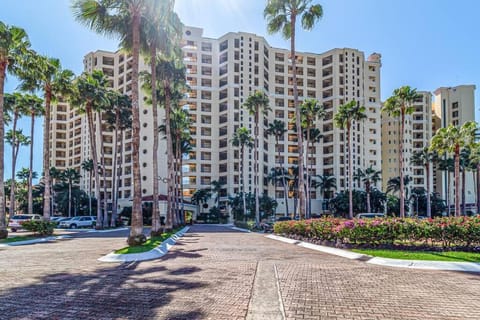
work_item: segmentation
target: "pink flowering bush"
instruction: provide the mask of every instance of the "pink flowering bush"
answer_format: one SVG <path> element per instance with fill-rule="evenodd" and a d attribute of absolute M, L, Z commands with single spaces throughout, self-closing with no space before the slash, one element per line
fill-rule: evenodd
<path fill-rule="evenodd" d="M 480 217 L 440 218 L 422 220 L 410 218 L 401 219 L 397 218 L 357 219 L 350 220 L 327 217 L 326 218 L 298 221 L 277 222 L 274 226 L 275 233 L 293 237 L 344 244 L 371 245 L 389 245 L 398 244 L 409 246 L 417 246 L 426 245 L 445 248 L 458 247 L 464 247 L 471 248 L 480 247 Z"/>

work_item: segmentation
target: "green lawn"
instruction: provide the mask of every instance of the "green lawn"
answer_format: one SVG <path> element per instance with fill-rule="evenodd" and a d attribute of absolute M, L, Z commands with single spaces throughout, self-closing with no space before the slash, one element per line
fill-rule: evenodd
<path fill-rule="evenodd" d="M 14 236 L 16 237 L 11 237 L 4 239 L 0 240 L 0 244 L 5 244 L 15 242 L 31 240 L 39 238 L 43 238 L 42 237 L 30 236 Z"/>
<path fill-rule="evenodd" d="M 359 249 L 353 249 L 352 251 L 377 257 L 390 258 L 394 259 L 417 260 L 442 261 L 459 262 L 480 262 L 480 253 L 466 252 L 453 252 L 455 251 L 442 252 L 411 251 L 391 250 L 360 249 Z"/>
<path fill-rule="evenodd" d="M 129 246 L 115 251 L 116 254 L 126 254 L 141 253 L 149 251 L 155 248 L 161 244 L 164 241 L 174 234 L 180 230 L 178 229 L 177 229 L 170 232 L 163 233 L 161 236 L 148 239 L 145 243 L 139 246 Z"/>

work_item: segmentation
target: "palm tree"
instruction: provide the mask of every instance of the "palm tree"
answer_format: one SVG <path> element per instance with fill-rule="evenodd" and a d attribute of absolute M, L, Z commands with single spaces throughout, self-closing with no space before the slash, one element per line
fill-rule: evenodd
<path fill-rule="evenodd" d="M 74 184 L 78 184 L 80 180 L 80 175 L 76 170 L 72 168 L 67 168 L 69 169 L 64 170 L 61 175 L 61 180 L 65 182 L 68 186 L 68 217 L 71 217 L 72 201 L 72 188 Z"/>
<path fill-rule="evenodd" d="M 30 173 L 28 181 L 28 214 L 33 214 L 33 192 L 32 188 L 33 182 L 33 157 L 35 129 L 35 118 L 43 115 L 44 113 L 43 100 L 35 95 L 26 95 L 27 102 L 26 102 L 29 107 L 29 111 L 31 119 L 30 138 L 31 141 L 30 146 L 29 169 Z"/>
<path fill-rule="evenodd" d="M 320 175 L 316 176 L 318 182 L 317 183 L 324 198 L 325 199 L 329 199 L 332 197 L 329 193 L 331 189 L 336 189 L 336 179 L 333 175 L 329 175 L 323 174 L 325 175 Z"/>
<path fill-rule="evenodd" d="M 9 212 L 11 216 L 15 214 L 15 181 L 16 163 L 19 151 L 21 146 L 25 146 L 30 144 L 30 138 L 24 135 L 23 134 L 22 130 L 12 131 L 14 130 L 9 130 L 5 136 L 5 141 L 12 146 L 12 185 L 10 191 L 10 208 Z"/>
<path fill-rule="evenodd" d="M 349 150 L 348 164 L 349 172 L 348 182 L 349 194 L 349 218 L 352 219 L 353 217 L 353 196 L 352 192 L 353 174 L 352 150 L 351 145 L 351 133 L 352 121 L 360 121 L 366 118 L 366 110 L 364 106 L 360 106 L 355 100 L 353 100 L 341 106 L 340 105 L 334 117 L 334 122 L 336 126 L 342 129 L 346 129 L 347 137 L 347 147 L 344 151 Z"/>
<path fill-rule="evenodd" d="M 61 179 L 62 173 L 63 171 L 55 167 L 51 167 L 49 170 L 49 176 L 51 180 L 49 184 L 51 186 L 51 190 L 50 192 L 52 196 L 51 196 L 50 200 L 52 211 L 52 212 L 56 212 L 54 211 L 55 207 L 54 205 L 55 197 L 55 190 L 54 186 L 57 182 L 57 180 Z M 44 190 L 43 194 L 45 192 Z"/>
<path fill-rule="evenodd" d="M 33 51 L 29 51 L 27 55 L 29 64 L 29 70 L 20 74 L 21 83 L 20 87 L 24 90 L 30 91 L 43 90 L 45 105 L 43 139 L 43 170 L 45 187 L 43 213 L 44 219 L 50 218 L 51 209 L 50 205 L 51 201 L 51 189 L 49 172 L 50 166 L 50 154 L 51 150 L 50 143 L 50 127 L 51 103 L 59 97 L 69 97 L 72 93 L 73 88 L 72 83 L 74 75 L 72 71 L 62 68 L 59 60 L 38 55 Z"/>
<path fill-rule="evenodd" d="M 451 200 L 450 193 L 451 183 L 451 179 L 450 174 L 454 172 L 454 159 L 450 157 L 445 157 L 442 159 L 441 157 L 437 157 L 436 161 L 438 168 L 438 170 L 446 172 L 445 173 L 445 179 L 446 177 L 445 188 L 446 192 L 445 197 L 446 204 L 447 206 L 448 216 L 450 216 L 451 210 Z"/>
<path fill-rule="evenodd" d="M 371 203 L 370 199 L 371 189 L 372 184 L 374 185 L 381 179 L 380 174 L 381 176 L 381 171 L 374 170 L 372 166 L 371 166 L 364 170 L 362 170 L 359 168 L 357 169 L 357 173 L 355 176 L 356 179 L 364 183 L 367 201 L 367 212 L 372 212 L 371 209 Z"/>
<path fill-rule="evenodd" d="M 455 216 L 460 216 L 460 176 L 459 178 L 460 171 L 460 152 L 461 148 L 468 147 L 473 144 L 477 127 L 476 123 L 473 121 L 467 121 L 460 128 L 451 124 L 448 127 L 439 129 L 436 134 L 432 137 L 430 149 L 428 150 L 436 152 L 440 155 L 447 153 L 453 154 L 455 166 L 454 172 L 455 182 Z"/>
<path fill-rule="evenodd" d="M 260 222 L 259 193 L 259 176 L 258 172 L 259 168 L 258 159 L 258 147 L 259 125 L 259 121 L 260 111 L 264 116 L 268 115 L 269 107 L 269 100 L 265 93 L 258 91 L 248 97 L 243 106 L 247 109 L 248 113 L 254 117 L 254 176 L 255 198 L 255 209 L 256 215 L 255 217 L 257 226 Z"/>
<path fill-rule="evenodd" d="M 131 245 L 141 244 L 147 240 L 143 233 L 142 196 L 141 185 L 140 162 L 140 126 L 139 103 L 139 70 L 140 40 L 140 28 L 142 17 L 146 10 L 148 1 L 144 0 L 75 0 L 73 4 L 73 8 L 76 19 L 98 33 L 117 36 L 124 40 L 128 38 L 131 49 L 132 57 L 132 88 L 131 92 L 132 106 L 132 164 L 134 192 L 133 193 L 132 220 L 130 232 L 127 242 Z"/>
<path fill-rule="evenodd" d="M 272 168 L 271 168 L 269 173 L 267 177 L 267 180 L 271 182 L 274 187 L 276 187 L 278 182 L 280 181 L 284 187 L 284 197 L 286 205 L 285 207 L 286 211 L 285 210 L 284 216 L 287 217 L 288 215 L 288 205 L 287 203 L 288 199 L 287 186 L 286 179 L 287 181 L 288 172 L 285 168 L 281 167 L 278 168 L 276 167 Z M 276 191 L 275 193 L 275 201 L 276 199 Z"/>
<path fill-rule="evenodd" d="M 240 147 L 240 152 L 239 156 L 240 162 L 240 181 L 243 205 L 244 217 L 246 217 L 246 205 L 245 190 L 244 177 L 245 173 L 244 171 L 244 167 L 245 147 L 249 148 L 249 149 L 253 148 L 253 140 L 247 128 L 241 127 L 235 132 L 231 141 L 232 145 L 236 147 Z"/>
<path fill-rule="evenodd" d="M 201 213 L 201 205 L 202 203 L 206 203 L 210 197 L 211 193 L 212 192 L 208 189 L 197 189 L 192 195 L 191 199 L 192 203 L 197 204 L 198 208 L 198 215 L 202 214 Z"/>
<path fill-rule="evenodd" d="M 27 35 L 23 29 L 13 26 L 9 26 L 0 21 L 0 137 L 3 137 L 5 133 L 4 112 L 4 86 L 7 72 L 15 74 L 16 70 L 19 66 L 19 58 L 23 56 L 25 52 L 29 47 L 30 43 Z M 6 238 L 8 235 L 5 210 L 4 171 L 4 139 L 0 139 L 0 222 L 0 239 Z"/>
<path fill-rule="evenodd" d="M 404 156 L 403 152 L 405 125 L 405 116 L 414 113 L 413 103 L 422 96 L 415 91 L 417 90 L 407 86 L 402 87 L 394 90 L 393 95 L 385 101 L 382 111 L 392 118 L 396 118 L 400 117 L 400 123 L 398 151 L 399 155 L 400 195 L 400 217 L 405 218 L 404 201 L 405 197 L 403 181 L 403 176 Z"/>
<path fill-rule="evenodd" d="M 307 209 L 307 215 L 310 216 L 311 214 L 310 185 L 310 175 L 308 167 L 308 163 L 310 162 L 311 167 L 310 170 L 313 171 L 313 163 L 308 150 L 313 150 L 314 141 L 310 149 L 310 144 L 312 139 L 311 134 L 315 134 L 318 141 L 322 135 L 319 130 L 314 131 L 317 119 L 322 119 L 325 115 L 325 111 L 324 107 L 320 104 L 318 100 L 314 99 L 307 99 L 300 105 L 301 117 L 301 122 L 302 134 L 306 135 L 305 136 L 307 149 L 306 155 L 311 161 L 307 161 L 306 180 L 306 195 L 308 208 Z"/>
<path fill-rule="evenodd" d="M 278 153 L 278 160 L 280 172 L 285 172 L 284 165 L 283 161 L 281 161 L 280 142 L 284 140 L 284 136 L 287 131 L 285 126 L 285 122 L 275 119 L 269 126 L 267 130 L 267 134 L 275 136 L 275 147 Z M 288 207 L 288 197 L 287 186 L 284 173 L 282 176 L 282 185 L 284 194 L 285 208 L 285 216 L 288 216 L 289 212 Z"/>
<path fill-rule="evenodd" d="M 467 146 L 466 148 L 461 149 L 460 156 L 460 165 L 461 177 L 462 185 L 461 200 L 462 198 L 461 205 L 461 209 L 462 215 L 466 215 L 466 172 L 473 169 L 472 164 L 470 160 L 471 150 L 471 146 Z"/>
<path fill-rule="evenodd" d="M 75 81 L 76 94 L 72 98 L 72 104 L 78 107 L 81 112 L 85 112 L 87 118 L 90 140 L 90 152 L 94 166 L 98 164 L 97 145 L 96 131 L 94 126 L 93 115 L 94 110 L 107 104 L 108 103 L 106 87 L 107 81 L 102 71 L 95 70 L 90 74 L 85 72 L 79 77 Z M 98 171 L 94 169 L 93 171 L 95 182 L 95 196 L 97 203 L 97 223 L 96 227 L 100 228 L 104 226 L 102 213 L 100 191 L 100 179 Z"/>
<path fill-rule="evenodd" d="M 433 162 L 436 161 L 437 157 L 435 153 L 429 152 L 428 147 L 424 147 L 422 151 L 413 152 L 411 160 L 411 164 L 418 166 L 422 166 L 424 169 L 426 181 L 427 205 L 427 210 L 426 214 L 429 219 L 431 216 L 431 202 L 430 195 L 431 197 L 430 182 L 430 167 Z"/>
<path fill-rule="evenodd" d="M 94 163 L 92 159 L 89 159 L 82 162 L 81 167 L 84 171 L 88 172 L 89 180 L 88 186 L 89 206 L 89 214 L 91 217 L 92 213 L 92 205 L 91 201 L 92 197 L 92 179 L 94 168 Z"/>
<path fill-rule="evenodd" d="M 470 161 L 473 167 L 474 165 L 476 169 L 476 202 L 477 212 L 480 212 L 480 143 L 476 142 L 478 143 L 474 143 L 471 147 Z"/>
<path fill-rule="evenodd" d="M 313 5 L 311 0 L 268 0 L 267 4 L 264 11 L 264 16 L 267 21 L 267 29 L 270 34 L 281 32 L 283 37 L 290 40 L 290 56 L 292 63 L 292 67 L 293 89 L 296 118 L 296 127 L 301 129 L 301 112 L 299 104 L 298 91 L 295 42 L 297 18 L 301 18 L 301 23 L 304 30 L 311 30 L 315 24 L 323 15 L 323 10 L 321 5 L 317 4 Z M 305 214 L 305 192 L 304 188 L 305 184 L 304 175 L 304 160 L 303 137 L 301 134 L 297 134 L 298 143 L 299 171 L 299 186 L 300 212 Z"/>
<path fill-rule="evenodd" d="M 213 182 L 212 180 L 210 184 L 211 186 L 211 190 L 214 195 L 215 193 L 215 203 L 217 207 L 219 207 L 219 203 L 220 193 L 222 189 L 222 188 L 225 184 L 219 181 L 215 180 Z"/>

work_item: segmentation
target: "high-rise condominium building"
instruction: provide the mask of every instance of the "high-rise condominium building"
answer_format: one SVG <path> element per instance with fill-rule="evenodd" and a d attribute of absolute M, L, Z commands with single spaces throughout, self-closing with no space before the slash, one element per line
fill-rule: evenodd
<path fill-rule="evenodd" d="M 260 184 L 260 193 L 266 193 L 277 198 L 279 205 L 276 212 L 282 215 L 285 211 L 282 185 L 272 186 L 267 179 L 270 169 L 282 165 L 287 169 L 298 165 L 298 145 L 292 122 L 295 112 L 293 98 L 292 73 L 289 50 L 271 47 L 263 37 L 248 33 L 228 33 L 217 39 L 205 38 L 201 28 L 185 27 L 183 39 L 184 64 L 187 70 L 187 82 L 190 88 L 182 105 L 184 109 L 189 111 L 193 123 L 191 128 L 193 149 L 183 160 L 183 177 L 184 195 L 187 199 L 199 188 L 210 188 L 210 183 L 215 180 L 224 184 L 220 195 L 220 205 L 224 206 L 229 196 L 241 191 L 239 156 L 239 149 L 232 146 L 231 139 L 238 128 L 245 127 L 253 133 L 253 117 L 242 107 L 248 96 L 258 90 L 263 91 L 269 98 L 271 111 L 260 119 L 258 152 L 259 156 L 259 177 L 253 177 L 253 150 L 248 150 L 245 155 L 245 192 L 254 192 L 256 183 Z M 305 153 L 310 174 L 333 175 L 337 181 L 337 190 L 343 190 L 347 185 L 347 153 L 352 152 L 355 173 L 358 168 L 364 169 L 371 166 L 377 170 L 381 168 L 380 68 L 382 59 L 378 53 L 365 58 L 363 51 L 345 48 L 331 50 L 321 54 L 298 52 L 296 58 L 300 101 L 310 97 L 319 100 L 325 107 L 326 117 L 316 122 L 324 137 Z M 85 117 L 65 104 L 60 102 L 53 113 L 52 142 L 55 149 L 52 155 L 52 165 L 60 168 L 73 167 L 80 168 L 82 162 L 89 158 L 89 140 Z M 153 183 L 160 182 L 160 192 L 166 194 L 166 186 L 161 177 L 166 177 L 165 141 L 160 139 L 158 175 L 152 172 L 152 126 L 151 107 L 145 104 L 143 91 L 140 96 L 142 193 L 146 196 L 151 195 Z M 111 87 L 128 94 L 132 85 L 130 73 L 131 60 L 123 53 L 99 51 L 85 55 L 85 71 L 99 69 L 109 76 Z M 367 108 L 367 119 L 352 125 L 352 147 L 346 151 L 345 132 L 333 125 L 333 117 L 338 107 L 354 99 Z M 132 193 L 130 132 L 126 130 L 123 135 L 123 145 L 121 155 L 121 186 L 119 190 L 120 205 L 127 205 Z M 111 193 L 111 177 L 115 137 L 106 124 L 102 122 L 103 132 L 100 136 L 100 121 L 97 114 L 97 141 L 103 140 L 107 166 L 107 193 Z M 267 135 L 268 124 L 276 120 L 284 121 L 289 129 L 279 145 L 275 145 L 275 137 Z M 321 212 L 322 194 L 317 190 L 312 192 L 312 214 Z M 88 175 L 84 175 L 81 185 L 87 191 Z M 289 213 L 293 212 L 293 197 L 290 193 Z M 160 120 L 164 118 L 163 110 L 159 109 Z"/>
<path fill-rule="evenodd" d="M 475 120 L 474 93 L 476 88 L 475 85 L 461 85 L 454 87 L 441 87 L 434 91 L 434 110 L 439 119 L 439 127 L 446 127 L 451 124 L 457 126 L 461 126 L 466 122 Z M 436 170 L 436 189 L 441 195 L 453 208 L 455 189 L 453 176 L 453 172 L 447 173 L 448 171 Z M 465 190 L 467 209 L 474 208 L 475 200 L 475 190 L 474 179 L 472 173 L 467 171 L 466 173 Z"/>
<path fill-rule="evenodd" d="M 422 91 L 418 92 L 420 96 L 412 105 L 414 109 L 413 113 L 405 116 L 405 123 L 403 153 L 404 161 L 403 170 L 404 176 L 408 176 L 411 180 L 406 186 L 410 190 L 417 188 L 423 188 L 427 190 L 427 184 L 424 166 L 418 166 L 411 163 L 412 156 L 416 152 L 421 152 L 423 148 L 429 146 L 432 135 L 432 119 L 433 115 L 432 106 L 432 96 L 430 92 Z M 392 118 L 385 114 L 382 114 L 382 191 L 387 190 L 388 181 L 393 178 L 400 177 L 399 166 L 399 135 L 401 128 L 400 118 Z M 430 190 L 433 191 L 433 179 L 430 179 Z M 430 166 L 429 173 L 431 178 L 433 173 L 433 168 L 434 167 Z"/>

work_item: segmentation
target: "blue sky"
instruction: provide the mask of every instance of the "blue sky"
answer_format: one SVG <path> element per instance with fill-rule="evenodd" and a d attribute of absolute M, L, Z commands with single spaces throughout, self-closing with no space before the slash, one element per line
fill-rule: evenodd
<path fill-rule="evenodd" d="M 382 53 L 381 93 L 384 100 L 396 88 L 407 84 L 420 90 L 432 91 L 441 86 L 454 86 L 462 84 L 480 84 L 480 64 L 478 60 L 480 27 L 476 21 L 480 6 L 479 0 L 313 0 L 323 6 L 324 17 L 311 32 L 300 31 L 297 38 L 298 51 L 323 52 L 333 48 L 351 47 L 364 51 L 367 55 L 374 52 Z M 117 42 L 95 34 L 76 22 L 72 17 L 69 0 L 1 0 L 0 20 L 8 24 L 22 27 L 27 31 L 34 49 L 43 54 L 59 58 L 64 66 L 79 74 L 83 68 L 82 62 L 84 54 L 98 49 L 117 50 Z M 205 36 L 214 38 L 228 32 L 245 31 L 264 36 L 272 46 L 288 48 L 288 42 L 279 36 L 267 34 L 263 14 L 265 1 L 257 0 L 176 0 L 176 8 L 184 24 L 203 28 Z M 35 170 L 41 173 L 41 123 L 36 133 Z M 28 148 L 20 153 L 17 169 L 28 166 Z M 10 177 L 10 150 L 6 148 L 5 177 Z M 6 92 L 14 91 L 16 84 L 11 77 L 6 84 Z M 24 120 L 21 124 L 28 133 L 29 122 Z M 477 89 L 476 100 L 478 105 L 480 97 Z"/>

